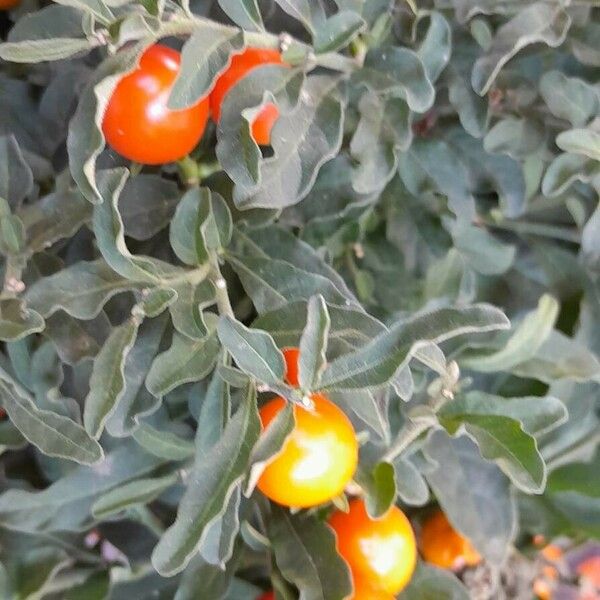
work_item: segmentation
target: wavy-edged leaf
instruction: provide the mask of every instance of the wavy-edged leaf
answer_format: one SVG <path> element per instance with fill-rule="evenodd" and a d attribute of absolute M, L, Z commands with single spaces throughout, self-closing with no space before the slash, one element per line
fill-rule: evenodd
<path fill-rule="evenodd" d="M 376 519 L 381 518 L 395 502 L 397 493 L 394 468 L 389 462 L 380 462 L 368 469 L 359 469 L 355 476 L 356 480 L 366 493 L 365 498 L 365 503 L 367 511 L 371 518 Z"/>
<path fill-rule="evenodd" d="M 271 132 L 272 157 L 262 160 L 258 165 L 258 175 L 255 181 L 245 183 L 228 171 L 236 183 L 234 191 L 234 202 L 239 209 L 260 208 L 280 209 L 297 203 L 308 194 L 322 165 L 338 153 L 342 141 L 344 106 L 340 97 L 339 80 L 323 75 L 313 75 L 307 79 L 302 89 L 298 104 L 293 111 L 281 113 Z M 222 162 L 224 158 L 220 139 L 216 154 Z"/>
<path fill-rule="evenodd" d="M 257 0 L 218 0 L 218 4 L 228 17 L 242 29 L 246 31 L 260 31 L 265 30 Z"/>
<path fill-rule="evenodd" d="M 219 74 L 223 72 L 229 65 L 231 61 L 231 55 L 240 52 L 244 46 L 244 36 L 242 31 L 222 27 L 209 21 L 198 22 L 194 30 L 182 49 L 180 69 L 172 89 L 168 102 L 169 109 L 180 110 L 194 105 L 211 90 Z"/>
<path fill-rule="evenodd" d="M 298 375 L 301 389 L 309 391 L 318 387 L 319 380 L 326 364 L 326 353 L 330 323 L 330 319 L 326 304 L 322 296 L 318 295 L 309 299 L 307 307 L 307 321 L 299 343 L 300 353 Z"/>
<path fill-rule="evenodd" d="M 469 600 L 470 596 L 469 591 L 454 574 L 445 569 L 438 568 L 423 562 L 419 562 L 408 585 L 397 598 L 400 600 L 423 600 L 427 598 L 438 600 Z"/>
<path fill-rule="evenodd" d="M 486 54 L 477 60 L 474 66 L 472 74 L 472 85 L 476 92 L 482 96 L 487 93 L 504 65 L 523 48 L 534 43 L 544 43 L 553 48 L 563 43 L 571 24 L 571 18 L 559 3 L 549 3 L 540 1 L 527 6 L 497 30 L 492 43 Z"/>
<path fill-rule="evenodd" d="M 548 167 L 542 181 L 542 190 L 544 194 L 549 197 L 555 197 L 565 192 L 575 181 L 589 182 L 595 177 L 600 174 L 600 164 L 595 160 L 583 155 L 577 154 L 564 153 L 556 157 Z"/>
<path fill-rule="evenodd" d="M 16 341 L 34 333 L 42 331 L 45 325 L 44 320 L 40 314 L 35 310 L 29 307 L 26 302 L 16 298 L 5 298 L 0 301 L 0 340 L 5 341 Z"/>
<path fill-rule="evenodd" d="M 154 284 L 160 284 L 163 278 L 181 273 L 180 269 L 160 260 L 148 257 L 131 255 L 126 245 L 123 221 L 118 209 L 118 201 L 127 179 L 129 173 L 124 169 L 115 169 L 98 172 L 96 180 L 102 204 L 95 204 L 93 218 L 93 229 L 98 247 L 104 258 L 111 268 L 125 278 L 137 281 L 142 281 Z"/>
<path fill-rule="evenodd" d="M 75 318 L 87 320 L 98 316 L 104 305 L 114 295 L 142 287 L 142 283 L 129 281 L 113 271 L 102 258 L 91 262 L 79 262 L 52 275 L 41 279 L 32 285 L 26 293 L 25 298 L 28 305 L 46 318 L 59 310 L 63 310 Z"/>
<path fill-rule="evenodd" d="M 84 196 L 94 204 L 104 201 L 96 178 L 96 160 L 104 146 L 104 137 L 100 125 L 110 97 L 119 81 L 124 75 L 134 70 L 142 53 L 154 40 L 149 38 L 116 53 L 104 61 L 97 69 L 81 96 L 75 113 L 70 123 L 67 143 L 70 169 L 73 177 Z"/>
<path fill-rule="evenodd" d="M 158 355 L 153 362 L 146 379 L 146 387 L 155 397 L 162 397 L 170 391 L 183 384 L 201 380 L 212 370 L 218 354 L 220 345 L 215 332 L 199 340 L 193 340 L 179 334 L 175 333 L 171 347 L 166 351 Z"/>
<path fill-rule="evenodd" d="M 405 99 L 411 110 L 421 113 L 426 112 L 433 104 L 435 93 L 432 84 L 429 80 L 423 63 L 415 52 L 407 48 L 395 46 L 387 46 L 379 48 L 373 48 L 366 56 L 363 69 L 357 71 L 353 77 L 356 83 L 361 83 L 377 93 L 391 93 Z"/>
<path fill-rule="evenodd" d="M 540 298 L 537 308 L 526 315 L 518 325 L 514 326 L 511 333 L 503 347 L 495 352 L 482 356 L 481 354 L 461 359 L 461 364 L 469 368 L 484 372 L 493 372 L 505 370 L 509 370 L 518 364 L 534 357 L 540 347 L 552 332 L 559 312 L 559 305 L 556 299 L 546 293 Z"/>
<path fill-rule="evenodd" d="M 164 576 L 174 575 L 184 569 L 202 544 L 211 523 L 222 515 L 234 489 L 246 475 L 251 451 L 259 437 L 260 427 L 255 395 L 250 393 L 244 400 L 237 412 L 228 423 L 220 439 L 208 452 L 197 455 L 194 469 L 187 482 L 187 489 L 180 504 L 175 522 L 165 533 L 153 551 L 152 562 L 157 571 Z"/>
<path fill-rule="evenodd" d="M 50 411 L 39 409 L 27 391 L 20 386 L 4 373 L 0 371 L 0 399 L 13 424 L 17 427 L 24 437 L 46 455 L 63 458 L 87 465 L 98 463 L 104 456 L 101 446 L 87 434 L 83 427 L 69 418 Z"/>
<path fill-rule="evenodd" d="M 248 328 L 238 321 L 227 317 L 222 317 L 218 325 L 218 335 L 221 342 L 231 355 L 240 369 L 268 385 L 277 385 L 283 380 L 285 365 L 282 353 L 277 347 L 269 334 L 263 331 Z"/>
<path fill-rule="evenodd" d="M 165 491 L 175 484 L 179 480 L 177 474 L 173 474 L 158 478 L 149 478 L 137 479 L 118 488 L 114 489 L 99 497 L 92 506 L 91 510 L 94 517 L 100 519 L 105 519 L 135 506 L 147 504 L 159 496 Z"/>
<path fill-rule="evenodd" d="M 414 316 L 411 320 L 398 322 L 388 330 L 382 333 L 361 349 L 341 356 L 333 361 L 324 371 L 321 382 L 322 389 L 357 389 L 373 387 L 385 384 L 409 361 L 416 349 L 424 342 L 439 342 L 462 334 L 506 329 L 510 322 L 498 308 L 482 304 L 463 308 L 444 308 Z"/>
<path fill-rule="evenodd" d="M 147 423 L 142 422 L 133 434 L 134 439 L 148 452 L 158 457 L 174 461 L 180 461 L 188 459 L 194 456 L 194 444 L 192 440 L 185 439 L 178 435 L 172 432 L 157 429 Z"/>
<path fill-rule="evenodd" d="M 96 358 L 89 384 L 90 390 L 86 398 L 83 418 L 86 431 L 93 437 L 98 439 L 102 433 L 106 421 L 123 395 L 125 387 L 125 363 L 128 354 L 134 345 L 140 322 L 134 318 L 132 318 L 114 329 Z"/>
<path fill-rule="evenodd" d="M 140 428 L 140 418 L 155 411 L 160 406 L 160 400 L 149 392 L 145 386 L 144 382 L 166 332 L 168 319 L 164 315 L 159 318 L 144 321 L 140 326 L 133 346 L 126 356 L 124 367 L 124 389 L 118 402 L 106 422 L 106 429 L 114 437 L 125 437 Z"/>
<path fill-rule="evenodd" d="M 300 600 L 342 600 L 352 593 L 352 587 L 349 569 L 346 563 L 337 552 L 334 532 L 324 523 L 309 515 L 291 515 L 287 510 L 274 506 L 268 526 L 269 538 L 272 544 L 276 562 L 284 577 L 300 590 Z"/>
<path fill-rule="evenodd" d="M 141 477 L 155 469 L 162 461 L 142 451 L 135 443 L 125 443 L 106 456 L 103 460 L 92 467 L 80 466 L 72 470 L 42 491 L 29 491 L 12 489 L 0 495 L 0 523 L 10 529 L 29 532 L 74 531 L 82 530 L 92 525 L 91 507 L 96 499 L 109 490 L 123 485 L 128 481 Z"/>
<path fill-rule="evenodd" d="M 572 154 L 582 155 L 595 161 L 600 161 L 600 133 L 597 132 L 590 128 L 580 128 L 561 132 L 556 139 L 557 146 L 563 150 Z"/>
<path fill-rule="evenodd" d="M 424 451 L 431 464 L 424 474 L 449 520 L 458 531 L 469 538 L 479 552 L 493 564 L 502 564 L 509 552 L 511 543 L 516 533 L 516 510 L 508 480 L 496 465 L 483 459 L 475 443 L 467 437 L 451 438 L 445 432 L 438 430 L 430 434 L 424 447 Z M 494 519 L 489 519 L 490 514 L 494 515 Z"/>
<path fill-rule="evenodd" d="M 335 51 L 346 46 L 365 28 L 366 24 L 364 20 L 359 13 L 349 10 L 340 10 L 329 18 L 317 28 L 313 39 L 315 52 L 318 54 Z"/>
<path fill-rule="evenodd" d="M 580 127 L 586 124 L 600 109 L 600 101 L 593 87 L 582 79 L 574 77 L 568 77 L 559 71 L 554 70 L 544 73 L 539 84 L 540 92 L 546 104 L 553 115 L 569 121 L 573 127 Z"/>
<path fill-rule="evenodd" d="M 15 136 L 13 134 L 0 136 L 0 198 L 4 199 L 13 209 L 18 208 L 22 202 L 31 192 L 33 188 L 33 175 L 31 169 L 23 157 L 22 151 Z"/>
<path fill-rule="evenodd" d="M 518 420 L 504 415 L 484 414 L 465 412 L 441 416 L 441 422 L 452 435 L 463 429 L 476 440 L 483 457 L 495 461 L 511 480 L 515 486 L 526 493 L 541 493 L 545 486 L 547 474 L 545 463 L 538 450 L 535 438 L 524 430 L 522 425 Z"/>

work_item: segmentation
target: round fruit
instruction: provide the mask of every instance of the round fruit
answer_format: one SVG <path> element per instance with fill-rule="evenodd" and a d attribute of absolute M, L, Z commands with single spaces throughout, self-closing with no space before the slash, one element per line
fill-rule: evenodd
<path fill-rule="evenodd" d="M 291 348 L 284 348 L 282 352 L 284 356 L 286 366 L 285 375 L 285 379 L 288 384 L 295 387 L 299 387 L 299 380 L 298 373 L 299 369 L 298 365 L 299 359 L 299 348 L 289 347 Z"/>
<path fill-rule="evenodd" d="M 267 592 L 258 597 L 257 600 L 275 600 L 274 592 L 272 591 L 268 591 L 270 592 Z"/>
<path fill-rule="evenodd" d="M 369 517 L 363 500 L 355 499 L 350 502 L 348 514 L 337 510 L 330 518 L 329 523 L 337 535 L 337 547 L 340 554 L 347 562 L 354 577 L 358 580 L 364 579 L 374 587 L 390 594 L 396 594 L 408 584 L 415 568 L 417 555 L 415 537 L 410 523 L 402 511 L 394 505 L 382 518 L 376 520 Z"/>
<path fill-rule="evenodd" d="M 161 164 L 176 161 L 187 155 L 198 143 L 204 131 L 208 117 L 209 103 L 207 98 L 188 108 L 180 110 L 169 110 L 167 103 L 180 67 L 180 54 L 173 49 L 157 44 L 148 48 L 142 56 L 138 68 L 121 79 L 110 99 L 103 119 L 102 130 L 109 145 L 126 158 L 144 164 Z"/>
<path fill-rule="evenodd" d="M 20 4 L 20 0 L 0 0 L 0 10 L 10 10 L 14 8 Z"/>
<path fill-rule="evenodd" d="M 218 79 L 210 95 L 210 105 L 212 116 L 217 123 L 220 119 L 222 104 L 227 93 L 235 84 L 253 69 L 260 66 L 270 64 L 284 64 L 279 51 L 272 49 L 247 48 L 240 53 L 233 56 L 230 66 Z M 253 121 L 251 131 L 253 139 L 260 145 L 269 145 L 271 130 L 279 115 L 279 111 L 276 105 L 268 103 L 260 111 Z"/>
<path fill-rule="evenodd" d="M 394 596 L 378 589 L 372 586 L 370 583 L 363 579 L 359 578 L 354 578 L 354 591 L 352 596 L 350 596 L 349 600 L 395 600 Z"/>
<path fill-rule="evenodd" d="M 474 566 L 480 562 L 481 558 L 468 539 L 464 537 L 455 530 L 449 522 L 445 514 L 441 511 L 437 511 L 423 523 L 420 539 L 422 555 L 426 561 L 442 568 L 461 568 L 465 566 Z"/>
<path fill-rule="evenodd" d="M 341 494 L 347 484 L 354 474 L 358 459 L 358 445 L 352 424 L 343 412 L 333 403 L 320 393 L 312 395 L 312 407 L 307 408 L 294 404 L 295 425 L 282 450 L 267 466 L 257 483 L 260 491 L 273 501 L 286 506 L 304 508 L 322 504 Z M 278 396 L 260 409 L 260 417 L 264 429 L 286 405 L 286 400 Z"/>

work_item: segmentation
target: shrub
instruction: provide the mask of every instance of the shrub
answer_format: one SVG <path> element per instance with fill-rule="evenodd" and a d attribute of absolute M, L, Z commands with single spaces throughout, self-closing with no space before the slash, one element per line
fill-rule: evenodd
<path fill-rule="evenodd" d="M 400 507 L 416 532 L 432 513 L 441 508 L 452 532 L 483 560 L 471 567 L 491 575 L 481 597 L 500 598 L 516 560 L 524 561 L 533 535 L 585 539 L 600 536 L 599 472 L 600 294 L 600 96 L 600 8 L 595 0 L 396 0 L 61 0 L 56 4 L 8 1 L 0 17 L 0 251 L 4 258 L 0 313 L 1 492 L 0 497 L 0 598 L 249 600 L 275 590 L 277 600 L 341 600 L 351 597 L 356 569 L 339 555 L 330 514 L 360 505 L 362 536 L 385 521 L 405 523 Z M 476 577 L 458 576 L 421 560 L 400 599 L 475 597 Z M 398 591 L 397 573 L 384 585 L 359 579 L 365 594 L 384 598 Z M 522 587 L 531 596 L 531 572 Z"/>

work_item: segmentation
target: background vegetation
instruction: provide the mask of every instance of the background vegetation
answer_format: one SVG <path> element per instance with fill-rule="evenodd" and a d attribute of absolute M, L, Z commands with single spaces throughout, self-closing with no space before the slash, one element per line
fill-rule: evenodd
<path fill-rule="evenodd" d="M 296 402 L 301 396 L 283 382 L 281 347 L 299 344 L 315 361 L 305 373 L 304 392 L 324 390 L 351 418 L 362 442 L 358 480 L 374 516 L 398 502 L 416 525 L 435 502 L 486 560 L 485 582 L 464 580 L 422 563 L 400 599 L 491 597 L 532 597 L 505 579 L 533 534 L 566 535 L 578 541 L 600 536 L 599 386 L 600 382 L 600 124 L 600 8 L 597 0 L 368 0 L 202 0 L 62 0 L 54 5 L 27 0 L 1 17 L 0 74 L 0 251 L 4 257 L 0 318 L 0 401 L 8 417 L 0 423 L 0 598 L 249 599 L 274 586 L 280 599 L 341 600 L 350 592 L 349 577 L 320 511 L 285 512 L 252 491 L 253 473 L 278 450 L 292 423 L 289 411 L 272 438 L 260 437 L 256 406 L 274 390 Z M 142 168 L 105 149 L 100 125 L 104 108 L 120 76 L 134 68 L 142 50 L 160 39 L 182 50 L 182 68 L 169 102 L 174 109 L 189 106 L 210 90 L 215 78 L 244 45 L 281 48 L 289 67 L 267 66 L 256 69 L 231 91 L 218 128 L 211 124 L 191 158 L 177 165 Z M 265 100 L 280 107 L 270 149 L 260 149 L 249 135 L 249 119 Z"/>

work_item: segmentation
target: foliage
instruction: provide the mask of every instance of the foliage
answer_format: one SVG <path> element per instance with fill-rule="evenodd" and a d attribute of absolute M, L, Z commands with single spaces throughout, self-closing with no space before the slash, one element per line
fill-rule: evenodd
<path fill-rule="evenodd" d="M 600 430 L 600 8 L 597 0 L 399 0 L 181 0 L 59 0 L 54 4 L 27 0 L 0 18 L 0 251 L 4 257 L 0 315 L 0 402 L 8 417 L 0 423 L 0 598 L 166 598 L 249 599 L 272 587 L 283 600 L 342 600 L 350 590 L 347 567 L 337 555 L 323 509 L 293 513 L 267 503 L 254 486 L 262 465 L 280 449 L 291 426 L 289 412 L 262 435 L 256 405 L 275 392 L 296 403 L 307 393 L 323 390 L 350 416 L 362 445 L 357 479 L 375 516 L 398 502 L 417 523 L 423 506 L 436 501 L 495 571 L 530 534 L 600 537 L 600 496 L 597 489 Z M 168 104 L 185 108 L 207 94 L 236 51 L 246 46 L 282 48 L 287 66 L 263 66 L 252 71 L 226 96 L 219 125 L 209 127 L 196 151 L 180 164 L 152 167 L 130 164 L 105 145 L 100 126 L 104 109 L 119 78 L 134 69 L 143 49 L 160 40 L 182 50 L 182 67 Z M 398 598 L 468 598 L 468 590 L 452 575 L 421 563 L 410 585 Z M 268 100 L 280 109 L 268 149 L 258 147 L 249 134 L 253 114 Z M 300 391 L 284 382 L 284 346 L 301 346 Z"/>

